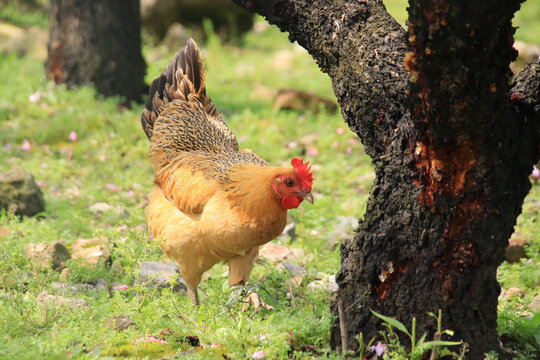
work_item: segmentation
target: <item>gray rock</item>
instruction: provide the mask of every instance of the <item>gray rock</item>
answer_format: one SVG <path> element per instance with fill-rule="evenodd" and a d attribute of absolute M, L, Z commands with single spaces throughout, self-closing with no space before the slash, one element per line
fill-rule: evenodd
<path fill-rule="evenodd" d="M 539 294 L 535 296 L 532 301 L 529 305 L 530 308 L 533 313 L 536 313 L 540 311 L 540 294 Z"/>
<path fill-rule="evenodd" d="M 119 260 L 117 259 L 115 260 L 114 260 L 110 268 L 110 272 L 113 277 L 118 278 L 122 276 L 123 276 L 124 272 L 121 264 Z"/>
<path fill-rule="evenodd" d="M 130 216 L 129 212 L 125 208 L 125 207 L 121 205 L 113 206 L 107 203 L 103 202 L 98 202 L 90 206 L 89 210 L 93 212 L 93 213 L 100 214 L 110 212 L 114 212 L 114 213 L 122 218 L 126 218 Z"/>
<path fill-rule="evenodd" d="M 63 243 L 59 241 L 55 241 L 53 242 L 44 242 L 35 244 L 31 243 L 26 245 L 24 249 L 24 256 L 30 259 L 31 262 L 40 267 L 51 267 L 54 269 L 62 268 L 71 257 L 70 253 Z"/>
<path fill-rule="evenodd" d="M 90 206 L 89 210 L 95 213 L 101 213 L 113 210 L 114 208 L 114 207 L 104 202 L 99 202 Z"/>
<path fill-rule="evenodd" d="M 329 245 L 330 250 L 334 251 L 343 241 L 352 237 L 354 233 L 354 231 L 358 226 L 358 219 L 353 216 L 346 216 L 348 217 L 339 216 L 340 221 L 334 230 L 329 236 L 327 241 Z"/>
<path fill-rule="evenodd" d="M 58 282 L 52 282 L 52 288 L 57 291 L 69 291 L 76 292 L 93 291 L 97 291 L 108 290 L 108 282 L 102 278 L 98 278 L 95 283 L 87 283 L 69 284 Z"/>
<path fill-rule="evenodd" d="M 284 229 L 282 233 L 279 237 L 280 240 L 293 242 L 295 240 L 296 236 L 296 221 L 294 217 L 288 213 L 287 216 L 287 224 Z"/>
<path fill-rule="evenodd" d="M 294 277 L 307 274 L 306 273 L 306 271 L 303 267 L 293 263 L 289 261 L 282 261 L 278 266 L 278 268 L 283 269 L 285 269 L 290 272 L 293 277 Z"/>
<path fill-rule="evenodd" d="M 253 25 L 253 15 L 245 11 L 227 0 L 142 0 L 140 4 L 142 25 L 161 38 L 166 34 L 168 28 L 174 23 L 180 23 L 190 28 L 198 28 L 202 30 L 202 23 L 204 18 L 211 20 L 214 31 L 218 34 L 223 35 L 224 38 L 238 35 L 252 29 Z"/>
<path fill-rule="evenodd" d="M 33 27 L 26 29 L 17 27 L 10 24 L 0 22 L 0 54 L 9 54 L 13 53 L 20 57 L 27 56 L 31 56 L 36 58 L 39 60 L 45 60 L 47 55 L 47 49 L 46 45 L 48 41 L 48 31 L 39 27 Z"/>
<path fill-rule="evenodd" d="M 44 291 L 39 294 L 38 298 L 38 302 L 43 304 L 49 307 L 56 306 L 65 305 L 71 308 L 80 307 L 84 307 L 88 305 L 84 299 L 74 298 L 69 298 L 58 295 L 54 295 L 50 294 L 46 291 Z"/>
<path fill-rule="evenodd" d="M 190 37 L 184 26 L 179 23 L 174 23 L 169 27 L 165 36 L 163 40 L 163 43 L 167 48 L 170 52 L 175 52 L 179 49 L 186 45 L 187 41 Z"/>
<path fill-rule="evenodd" d="M 527 257 L 525 249 L 525 245 L 527 245 L 528 239 L 521 234 L 515 232 L 510 239 L 508 247 L 505 250 L 505 260 L 510 263 L 519 262 L 521 258 L 525 258 Z"/>
<path fill-rule="evenodd" d="M 42 192 L 31 174 L 22 169 L 15 169 L 6 173 L 0 172 L 0 209 L 4 209 L 18 216 L 33 216 L 45 210 L 45 206 Z"/>
<path fill-rule="evenodd" d="M 333 293 L 337 291 L 339 287 L 336 282 L 335 280 L 335 276 L 331 275 L 323 274 L 322 279 L 313 281 L 308 284 L 308 287 L 314 290 L 323 290 L 323 289 L 331 293 Z"/>
<path fill-rule="evenodd" d="M 115 329 L 117 331 L 122 331 L 127 329 L 132 326 L 135 326 L 135 323 L 128 315 L 124 314 L 120 314 L 115 316 L 114 316 L 107 319 L 104 324 L 107 327 L 111 327 Z"/>
<path fill-rule="evenodd" d="M 143 285 L 148 287 L 167 288 L 171 286 L 169 282 L 171 277 L 179 273 L 179 266 L 175 263 L 166 263 L 150 261 L 146 261 L 141 264 L 140 276 L 140 280 Z M 177 280 L 178 284 L 174 286 L 173 290 L 177 292 L 187 292 L 187 286 L 184 280 L 178 274 Z"/>

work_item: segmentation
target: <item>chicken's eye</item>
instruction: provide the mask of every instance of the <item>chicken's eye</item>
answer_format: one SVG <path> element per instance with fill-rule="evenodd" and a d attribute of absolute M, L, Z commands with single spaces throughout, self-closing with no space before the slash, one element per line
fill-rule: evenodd
<path fill-rule="evenodd" d="M 292 179 L 288 178 L 287 177 L 284 181 L 285 185 L 289 187 L 292 187 L 294 185 L 294 181 Z"/>

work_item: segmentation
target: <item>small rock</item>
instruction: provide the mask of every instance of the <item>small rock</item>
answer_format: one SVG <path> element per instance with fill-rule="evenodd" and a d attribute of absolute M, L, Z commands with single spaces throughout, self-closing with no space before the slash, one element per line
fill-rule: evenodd
<path fill-rule="evenodd" d="M 296 222 L 295 218 L 291 215 L 287 213 L 287 224 L 284 229 L 282 233 L 279 237 L 281 240 L 285 241 L 289 240 L 290 242 L 294 241 L 294 240 L 296 236 L 296 231 L 295 226 L 296 228 Z"/>
<path fill-rule="evenodd" d="M 73 259 L 82 259 L 90 264 L 97 264 L 101 258 L 103 260 L 106 262 L 110 262 L 110 249 L 112 246 L 107 239 L 96 237 L 95 238 L 85 239 L 79 239 L 74 242 L 71 247 Z"/>
<path fill-rule="evenodd" d="M 11 232 L 11 230 L 10 229 L 6 227 L 0 226 L 0 238 L 7 237 Z"/>
<path fill-rule="evenodd" d="M 34 244 L 32 243 L 25 246 L 24 251 L 24 256 L 30 259 L 35 265 L 42 267 L 51 267 L 54 269 L 62 268 L 71 257 L 70 253 L 63 243 L 59 241 L 55 241 L 53 242 L 45 242 Z"/>
<path fill-rule="evenodd" d="M 514 297 L 520 297 L 523 295 L 523 291 L 521 289 L 517 288 L 510 288 L 508 289 L 507 289 L 504 295 L 504 298 L 507 299 Z"/>
<path fill-rule="evenodd" d="M 514 233 L 509 241 L 509 245 L 505 251 L 505 260 L 510 263 L 518 262 L 522 258 L 526 258 L 527 256 L 525 250 L 525 246 L 529 240 L 522 236 L 518 233 Z"/>
<path fill-rule="evenodd" d="M 69 273 L 69 269 L 68 268 L 64 268 L 64 270 L 63 268 L 60 274 L 60 277 L 64 279 L 67 279 Z"/>
<path fill-rule="evenodd" d="M 84 299 L 74 298 L 68 298 L 58 295 L 47 294 L 49 293 L 46 291 L 44 291 L 39 294 L 38 298 L 38 302 L 39 302 L 50 307 L 52 306 L 65 305 L 72 308 L 77 307 L 84 307 L 88 305 Z"/>
<path fill-rule="evenodd" d="M 46 45 L 48 40 L 48 31 L 39 27 L 31 27 L 27 29 L 17 27 L 6 23 L 0 22 L 0 54 L 9 54 L 13 53 L 20 57 L 29 56 L 36 58 L 39 60 L 46 60 L 47 54 L 47 49 Z"/>
<path fill-rule="evenodd" d="M 18 216 L 33 216 L 45 210 L 45 206 L 42 192 L 31 174 L 22 169 L 15 169 L 6 173 L 0 172 L 0 210 L 4 209 Z"/>
<path fill-rule="evenodd" d="M 339 287 L 336 282 L 335 280 L 335 276 L 334 275 L 330 275 L 324 274 L 321 280 L 315 280 L 308 284 L 308 287 L 314 290 L 319 290 L 324 289 L 329 292 L 333 293 L 337 291 Z"/>
<path fill-rule="evenodd" d="M 186 30 L 184 26 L 177 22 L 171 25 L 167 30 L 167 32 L 164 37 L 162 43 L 167 47 L 170 52 L 176 52 L 185 45 L 190 37 Z"/>
<path fill-rule="evenodd" d="M 96 281 L 95 286 L 94 284 L 95 290 L 108 290 L 108 283 L 105 279 L 101 278 L 97 278 Z"/>
<path fill-rule="evenodd" d="M 118 260 L 114 260 L 111 266 L 110 271 L 111 275 L 116 278 L 123 276 L 124 272 L 120 261 L 117 259 Z"/>
<path fill-rule="evenodd" d="M 520 71 L 529 63 L 539 58 L 540 54 L 540 47 L 534 44 L 530 44 L 517 40 L 514 43 L 514 47 L 518 52 L 518 57 L 515 61 L 510 64 L 510 67 L 513 73 L 516 74 Z"/>
<path fill-rule="evenodd" d="M 306 271 L 303 267 L 293 263 L 289 261 L 284 261 L 277 265 L 278 270 L 279 269 L 286 269 L 293 276 L 305 275 Z"/>
<path fill-rule="evenodd" d="M 284 109 L 300 111 L 309 111 L 316 115 L 319 111 L 320 107 L 322 107 L 329 113 L 335 113 L 337 109 L 337 104 L 333 101 L 327 98 L 324 98 L 314 94 L 298 90 L 288 89 L 280 89 L 275 97 L 273 107 L 276 109 L 280 110 Z"/>
<path fill-rule="evenodd" d="M 90 283 L 68 284 L 61 282 L 52 282 L 52 289 L 59 291 L 65 291 L 67 290 L 75 292 L 98 291 L 104 290 L 108 290 L 108 283 L 105 279 L 98 278 L 95 283 Z"/>
<path fill-rule="evenodd" d="M 122 331 L 127 329 L 130 327 L 135 325 L 135 323 L 128 315 L 124 314 L 120 314 L 115 316 L 114 316 L 107 319 L 104 324 L 107 327 L 111 327 L 115 329 L 117 331 Z"/>
<path fill-rule="evenodd" d="M 529 305 L 530 308 L 533 313 L 536 313 L 540 311 L 540 294 L 537 294 Z"/>
<path fill-rule="evenodd" d="M 90 206 L 89 210 L 95 213 L 100 213 L 110 211 L 115 208 L 114 207 L 104 202 L 99 202 Z"/>
<path fill-rule="evenodd" d="M 329 236 L 327 241 L 329 245 L 330 250 L 334 251 L 343 241 L 352 237 L 354 233 L 354 231 L 358 226 L 358 220 L 355 216 L 342 217 L 344 216 L 339 216 L 340 221 L 333 232 Z"/>
<path fill-rule="evenodd" d="M 269 242 L 262 247 L 259 251 L 260 256 L 267 259 L 271 261 L 284 260 L 296 260 L 294 259 L 305 257 L 305 254 L 303 250 L 295 248 L 291 248 Z"/>
<path fill-rule="evenodd" d="M 166 263 L 150 261 L 146 261 L 141 264 L 140 276 L 140 280 L 143 285 L 148 287 L 167 288 L 170 286 L 169 281 L 171 277 L 179 273 L 179 266 L 175 263 Z M 177 292 L 187 292 L 187 286 L 179 274 L 177 280 L 178 284 L 172 289 Z"/>

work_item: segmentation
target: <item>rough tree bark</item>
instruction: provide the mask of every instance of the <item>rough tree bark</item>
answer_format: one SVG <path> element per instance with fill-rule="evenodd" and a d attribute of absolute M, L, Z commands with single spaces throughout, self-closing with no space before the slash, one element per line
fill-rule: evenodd
<path fill-rule="evenodd" d="M 345 338 L 349 349 L 356 350 L 358 346 L 355 336 L 362 332 L 367 339 L 378 335 L 380 320 L 371 314 L 370 309 L 394 317 L 407 324 L 416 316 L 418 334 L 436 332 L 435 320 L 427 314 L 441 309 L 444 326 L 455 331 L 455 337 L 470 344 L 468 359 L 482 359 L 482 354 L 498 348 L 496 328 L 497 302 L 500 289 L 496 279 L 496 270 L 503 260 L 505 248 L 530 185 L 528 177 L 538 156 L 540 113 L 540 62 L 531 63 L 509 86 L 509 63 L 514 59 L 512 17 L 522 1 L 512 0 L 494 6 L 490 1 L 453 0 L 425 0 L 410 2 L 408 33 L 389 15 L 380 0 L 349 1 L 305 0 L 232 0 L 239 5 L 264 16 L 307 50 L 330 77 L 345 120 L 362 141 L 375 166 L 376 177 L 364 218 L 355 237 L 342 245 L 342 268 L 336 277 L 340 289 L 332 311 L 338 316 L 338 303 L 342 309 L 341 332 L 338 317 L 331 333 L 332 345 L 338 349 Z"/>
<path fill-rule="evenodd" d="M 144 77 L 146 68 L 141 51 L 139 0 L 123 0 L 119 1 L 99 0 L 51 0 L 49 18 L 50 36 L 46 69 L 47 77 L 58 83 L 65 83 L 69 88 L 92 83 L 98 92 L 106 96 L 119 95 L 128 100 L 140 101 L 145 91 Z"/>

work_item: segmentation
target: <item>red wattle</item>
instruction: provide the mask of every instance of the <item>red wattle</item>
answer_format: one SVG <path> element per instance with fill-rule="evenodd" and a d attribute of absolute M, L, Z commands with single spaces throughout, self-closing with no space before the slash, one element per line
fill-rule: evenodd
<path fill-rule="evenodd" d="M 287 197 L 283 197 L 281 203 L 282 203 L 282 207 L 286 209 L 290 209 L 297 208 L 302 201 L 304 199 L 299 198 L 295 196 L 285 196 Z"/>

